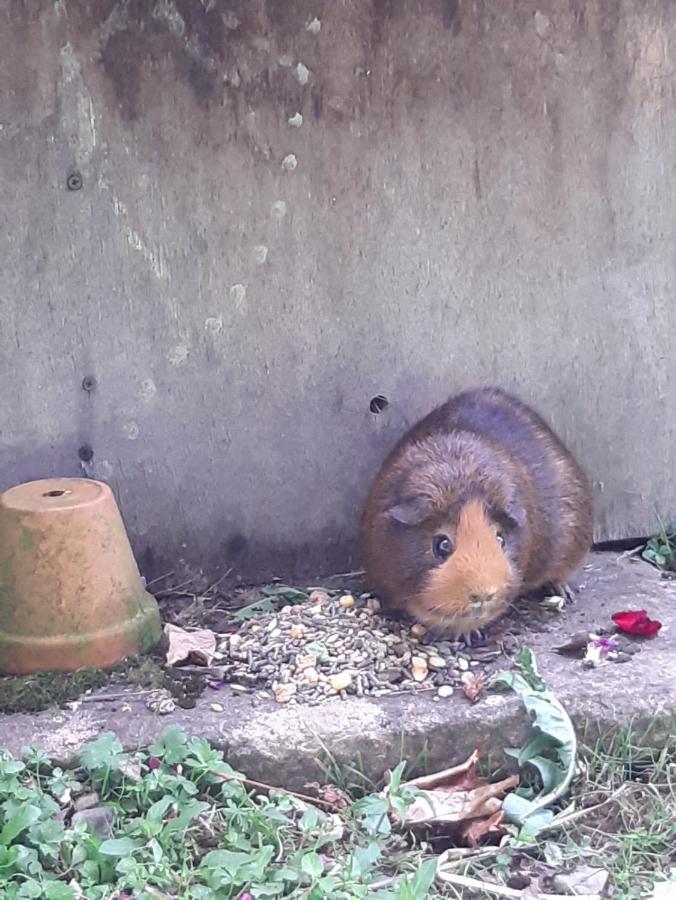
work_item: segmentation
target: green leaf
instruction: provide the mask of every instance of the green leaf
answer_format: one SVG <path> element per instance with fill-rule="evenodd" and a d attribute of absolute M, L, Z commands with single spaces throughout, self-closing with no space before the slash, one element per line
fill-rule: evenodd
<path fill-rule="evenodd" d="M 110 769 L 116 768 L 121 760 L 123 753 L 122 745 L 116 735 L 111 732 L 105 732 L 84 747 L 80 755 L 80 764 L 86 769 L 91 772 L 105 768 Z"/>
<path fill-rule="evenodd" d="M 161 758 L 168 765 L 176 765 L 183 762 L 187 754 L 187 749 L 188 739 L 184 729 L 177 725 L 173 724 L 167 727 L 160 736 L 159 740 L 152 744 L 148 751 L 150 756 Z"/>
<path fill-rule="evenodd" d="M 304 832 L 308 832 L 313 830 L 316 828 L 320 818 L 320 813 L 316 808 L 308 805 L 305 809 L 298 823 L 300 829 Z"/>
<path fill-rule="evenodd" d="M 313 851 L 303 854 L 301 861 L 301 870 L 313 880 L 317 879 L 323 872 L 323 865 L 321 859 L 317 853 Z"/>
<path fill-rule="evenodd" d="M 362 825 L 367 834 L 373 836 L 390 834 L 391 828 L 388 816 L 389 804 L 387 798 L 377 795 L 370 795 L 357 801 L 351 808 L 354 815 L 361 820 Z"/>
<path fill-rule="evenodd" d="M 183 831 L 188 827 L 192 820 L 208 810 L 210 805 L 206 802 L 193 799 L 184 804 L 180 810 L 179 815 L 167 822 L 162 833 L 167 835 Z"/>
<path fill-rule="evenodd" d="M 173 805 L 174 799 L 171 795 L 168 795 L 151 805 L 145 815 L 145 819 L 151 824 L 160 824 Z"/>
<path fill-rule="evenodd" d="M 521 697 L 532 723 L 532 733 L 527 743 L 516 753 L 512 747 L 504 752 L 516 758 L 521 767 L 530 766 L 539 773 L 543 788 L 536 797 L 535 792 L 525 787 L 508 795 L 503 802 L 503 810 L 507 819 L 534 834 L 552 819 L 553 813 L 546 808 L 564 791 L 572 778 L 575 762 L 577 743 L 574 728 L 566 711 L 538 674 L 535 658 L 531 650 L 523 650 L 520 656 L 521 672 L 510 671 L 500 673 L 497 680 L 507 685 Z"/>
<path fill-rule="evenodd" d="M 546 864 L 557 868 L 561 866 L 564 858 L 562 849 L 558 844 L 548 841 L 544 845 L 544 853 Z"/>
<path fill-rule="evenodd" d="M 40 896 L 44 897 L 44 900 L 73 900 L 76 896 L 74 889 L 68 885 L 58 882 L 47 882 L 43 886 Z"/>
<path fill-rule="evenodd" d="M 361 880 L 370 873 L 375 864 L 382 855 L 383 849 L 381 843 L 372 840 L 369 844 L 363 847 L 357 847 L 353 852 L 351 870 L 354 878 Z"/>
<path fill-rule="evenodd" d="M 276 585 L 272 586 L 267 586 L 262 588 L 262 593 L 269 597 L 282 598 L 291 602 L 297 603 L 307 601 L 309 596 L 306 592 L 284 585 Z"/>
<path fill-rule="evenodd" d="M 555 787 L 562 782 L 566 774 L 565 768 L 553 761 L 539 755 L 528 760 L 528 764 L 536 768 L 540 776 L 544 793 L 548 793 L 554 790 Z"/>
<path fill-rule="evenodd" d="M 28 900 L 28 898 L 41 898 L 43 895 L 43 891 L 42 886 L 39 882 L 31 880 L 32 881 L 24 882 L 19 888 L 16 897 L 22 900 Z"/>
<path fill-rule="evenodd" d="M 389 786 L 389 794 L 395 793 L 399 790 L 404 771 L 407 764 L 406 760 L 402 760 L 392 771 Z"/>
<path fill-rule="evenodd" d="M 545 750 L 551 749 L 557 745 L 552 740 L 551 736 L 543 732 L 538 732 L 534 738 L 518 751 L 516 756 L 519 766 L 523 766 L 534 758 L 538 756 Z"/>
<path fill-rule="evenodd" d="M 412 878 L 402 881 L 399 885 L 396 893 L 384 894 L 380 893 L 369 896 L 382 897 L 388 896 L 396 900 L 425 900 L 428 896 L 436 875 L 436 869 L 437 863 L 436 859 L 429 859 L 422 863 Z"/>
<path fill-rule="evenodd" d="M 273 602 L 269 597 L 265 597 L 239 609 L 233 614 L 233 618 L 238 621 L 250 619 L 256 615 L 274 611 L 275 607 Z"/>
<path fill-rule="evenodd" d="M 539 674 L 534 653 L 530 648 L 524 646 L 519 653 L 517 659 L 518 664 L 522 670 L 524 676 L 530 687 L 539 690 L 545 690 L 545 684 Z"/>
<path fill-rule="evenodd" d="M 105 856 L 122 858 L 132 854 L 139 846 L 139 842 L 127 837 L 121 837 L 123 838 L 111 839 L 103 841 L 99 848 L 99 853 Z"/>
<path fill-rule="evenodd" d="M 37 806 L 31 805 L 23 805 L 15 812 L 10 817 L 5 823 L 0 834 L 0 845 L 7 847 L 15 840 L 18 835 L 41 818 L 41 811 Z"/>

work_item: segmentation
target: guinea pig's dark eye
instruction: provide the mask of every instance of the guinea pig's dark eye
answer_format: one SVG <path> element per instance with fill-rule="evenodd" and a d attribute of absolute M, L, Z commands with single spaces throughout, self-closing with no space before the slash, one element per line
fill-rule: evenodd
<path fill-rule="evenodd" d="M 499 531 L 496 535 L 496 539 L 502 548 L 503 547 L 505 546 L 505 538 L 503 533 Z"/>
<path fill-rule="evenodd" d="M 436 557 L 442 560 L 446 560 L 452 553 L 454 548 L 451 539 L 445 535 L 438 535 L 434 538 L 433 545 L 433 552 Z"/>

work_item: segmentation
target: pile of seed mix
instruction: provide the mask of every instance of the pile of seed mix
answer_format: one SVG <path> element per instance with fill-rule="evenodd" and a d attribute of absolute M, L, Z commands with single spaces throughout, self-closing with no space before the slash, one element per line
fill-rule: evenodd
<path fill-rule="evenodd" d="M 501 652 L 495 648 L 468 649 L 463 642 L 430 641 L 424 627 L 418 624 L 409 625 L 382 617 L 378 600 L 368 594 L 331 597 L 323 591 L 312 591 L 307 603 L 284 606 L 280 611 L 257 616 L 245 622 L 237 632 L 224 638 L 218 648 L 223 679 L 236 691 L 252 693 L 261 698 L 273 697 L 280 704 L 301 703 L 315 705 L 327 700 L 352 696 L 383 696 L 402 693 L 434 692 L 435 700 L 450 697 L 457 686 L 466 689 L 479 678 L 478 667 L 497 658 Z"/>

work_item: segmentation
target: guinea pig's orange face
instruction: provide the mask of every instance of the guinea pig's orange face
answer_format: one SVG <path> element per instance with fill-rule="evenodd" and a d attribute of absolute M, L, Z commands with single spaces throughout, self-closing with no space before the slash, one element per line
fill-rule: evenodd
<path fill-rule="evenodd" d="M 461 507 L 456 523 L 436 521 L 427 534 L 430 567 L 422 580 L 420 587 L 409 599 L 407 608 L 419 621 L 454 635 L 465 635 L 488 624 L 504 613 L 512 597 L 514 582 L 514 575 L 506 544 L 507 537 L 500 526 L 491 517 L 480 500 L 472 500 Z"/>

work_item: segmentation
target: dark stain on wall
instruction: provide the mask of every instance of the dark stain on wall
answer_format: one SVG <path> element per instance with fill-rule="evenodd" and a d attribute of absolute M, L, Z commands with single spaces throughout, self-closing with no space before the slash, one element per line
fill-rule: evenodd
<path fill-rule="evenodd" d="M 446 28 L 451 29 L 454 35 L 458 35 L 461 30 L 462 26 L 460 11 L 460 0 L 441 0 L 442 4 L 442 19 Z"/>

